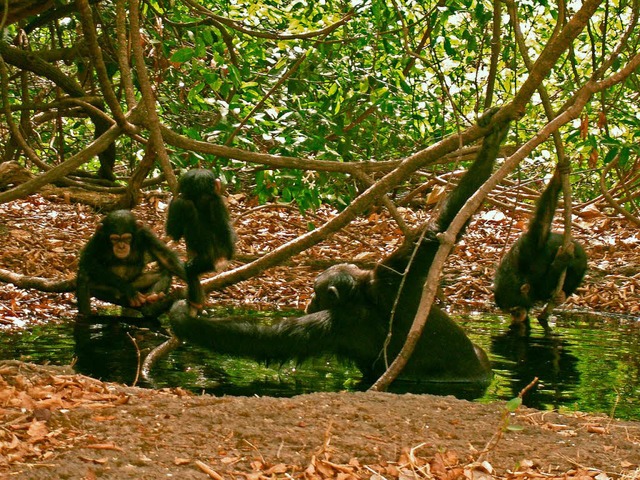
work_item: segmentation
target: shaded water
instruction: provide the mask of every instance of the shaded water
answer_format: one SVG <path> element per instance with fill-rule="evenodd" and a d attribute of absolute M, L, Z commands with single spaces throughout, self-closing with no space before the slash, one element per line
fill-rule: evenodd
<path fill-rule="evenodd" d="M 485 314 L 454 317 L 465 329 L 473 341 L 483 347 L 490 357 L 495 377 L 489 386 L 467 385 L 455 387 L 429 384 L 395 383 L 391 391 L 404 392 L 450 394 L 483 402 L 512 399 L 536 376 L 540 382 L 524 396 L 524 404 L 539 409 L 575 410 L 611 414 L 619 418 L 640 420 L 640 320 L 592 314 L 564 314 L 558 317 L 551 336 L 546 336 L 536 324 L 529 337 L 517 337 L 507 333 L 506 317 Z M 248 360 L 233 358 L 189 345 L 183 345 L 154 366 L 150 385 L 139 379 L 138 386 L 182 387 L 197 393 L 205 392 L 217 395 L 255 395 L 288 396 L 317 391 L 363 390 L 368 386 L 360 383 L 361 375 L 355 367 L 343 364 L 330 357 L 313 359 L 298 366 L 291 362 L 271 367 Z M 139 319 L 124 319 L 120 317 L 94 317 L 91 323 L 68 323 L 40 326 L 18 332 L 5 332 L 0 347 L 0 359 L 20 359 L 37 363 L 70 364 L 74 362 L 78 372 L 105 380 L 131 384 L 135 381 L 138 364 L 138 350 L 143 357 L 168 337 L 159 322 L 141 323 Z"/>

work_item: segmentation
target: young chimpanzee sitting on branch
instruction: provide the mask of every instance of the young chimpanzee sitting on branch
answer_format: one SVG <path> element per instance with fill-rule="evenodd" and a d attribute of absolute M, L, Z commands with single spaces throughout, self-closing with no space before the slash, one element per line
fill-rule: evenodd
<path fill-rule="evenodd" d="M 413 232 L 397 250 L 371 270 L 365 270 L 351 264 L 334 265 L 316 279 L 314 296 L 304 317 L 286 319 L 273 325 L 260 325 L 252 322 L 222 321 L 204 317 L 189 317 L 187 304 L 178 301 L 170 310 L 172 328 L 178 337 L 223 353 L 269 361 L 302 360 L 311 356 L 330 354 L 353 361 L 368 382 L 377 379 L 402 348 L 417 311 L 429 268 L 440 245 L 437 235 L 447 229 L 455 216 L 470 197 L 490 175 L 502 141 L 508 130 L 508 124 L 499 124 L 486 136 L 476 159 L 466 174 L 448 197 L 435 221 L 420 232 Z M 400 377 L 439 382 L 485 382 L 491 377 L 491 369 L 485 353 L 470 341 L 461 328 L 437 306 L 432 306 L 424 332 Z M 491 113 L 480 120 L 488 126 Z"/>
<path fill-rule="evenodd" d="M 100 223 L 95 233 L 81 252 L 77 277 L 77 287 L 76 292 L 79 312 L 88 316 L 91 312 L 91 297 L 126 307 L 143 308 L 163 298 L 170 287 L 172 274 L 186 279 L 184 268 L 177 255 L 164 244 L 148 229 L 143 226 L 129 210 L 118 210 L 108 214 Z M 149 261 L 157 261 L 160 268 L 156 271 L 144 271 Z"/>
<path fill-rule="evenodd" d="M 221 183 L 209 169 L 193 169 L 182 175 L 179 181 L 179 195 L 170 203 L 166 225 L 166 233 L 177 241 L 184 237 L 189 258 L 185 267 L 187 279 L 188 298 L 193 316 L 203 308 L 205 296 L 199 278 L 201 274 L 222 268 L 226 262 L 232 258 L 235 252 L 236 235 L 231 224 L 228 211 L 221 195 Z"/>
<path fill-rule="evenodd" d="M 587 268 L 587 256 L 582 246 L 575 239 L 570 243 L 568 251 L 563 251 L 563 235 L 551 231 L 551 226 L 558 202 L 558 196 L 562 186 L 562 177 L 560 171 L 556 170 L 550 182 L 538 200 L 534 216 L 531 220 L 527 232 L 520 236 L 499 264 L 494 280 L 495 304 L 501 309 L 510 313 L 512 320 L 510 328 L 519 333 L 525 333 L 530 327 L 528 312 L 535 304 L 550 301 L 563 273 L 567 270 L 560 294 L 561 298 L 553 298 L 554 305 L 559 305 L 579 287 Z M 542 326 L 548 331 L 548 325 L 544 317 L 537 317 Z"/>

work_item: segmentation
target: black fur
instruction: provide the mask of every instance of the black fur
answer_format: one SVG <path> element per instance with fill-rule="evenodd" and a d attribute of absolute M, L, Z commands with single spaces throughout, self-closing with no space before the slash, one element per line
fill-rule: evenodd
<path fill-rule="evenodd" d="M 184 268 L 176 255 L 149 230 L 138 223 L 133 213 L 127 210 L 118 210 L 108 214 L 103 220 L 80 254 L 76 291 L 79 313 L 84 314 L 91 314 L 91 297 L 128 307 L 138 292 L 149 293 L 165 292 L 170 288 L 172 274 L 185 278 Z M 129 257 L 121 260 L 115 256 L 110 237 L 112 235 L 132 234 Z M 157 261 L 160 267 L 158 272 L 145 272 L 145 267 L 151 261 Z"/>
<path fill-rule="evenodd" d="M 184 237 L 189 257 L 186 267 L 189 300 L 195 305 L 201 306 L 204 301 L 204 294 L 198 278 L 201 274 L 215 270 L 217 261 L 221 259 L 231 260 L 235 252 L 236 235 L 231 225 L 228 211 L 220 194 L 220 183 L 211 171 L 204 169 L 193 169 L 182 175 L 179 181 L 179 195 L 170 203 L 166 225 L 166 233 L 177 241 Z"/>
<path fill-rule="evenodd" d="M 248 322 L 221 322 L 205 317 L 189 318 L 184 303 L 175 304 L 170 313 L 172 327 L 178 336 L 194 343 L 212 348 L 220 352 L 266 360 L 302 359 L 323 353 L 331 353 L 354 362 L 369 380 L 377 378 L 400 351 L 416 314 L 424 283 L 434 256 L 440 245 L 436 235 L 446 229 L 467 200 L 490 175 L 501 143 L 508 129 L 508 124 L 499 125 L 486 137 L 473 165 L 448 197 L 435 221 L 430 224 L 424 235 L 416 232 L 408 236 L 404 244 L 372 270 L 364 270 L 349 264 L 336 265 L 321 274 L 315 282 L 315 293 L 305 316 L 285 320 L 277 325 L 263 326 Z M 485 381 L 491 377 L 491 369 L 485 353 L 471 342 L 460 327 L 435 305 L 431 310 L 422 336 L 401 377 L 444 382 Z M 391 315 L 398 294 L 399 298 L 393 319 Z M 398 292 L 404 275 L 404 288 Z M 416 248 L 414 259 L 410 260 Z"/>
<path fill-rule="evenodd" d="M 558 196 L 562 186 L 560 171 L 556 171 L 547 187 L 538 200 L 534 217 L 530 222 L 527 232 L 520 236 L 501 261 L 495 274 L 494 285 L 495 302 L 499 308 L 512 314 L 512 325 L 524 323 L 527 328 L 529 324 L 528 312 L 535 304 L 549 301 L 566 267 L 566 275 L 562 289 L 566 297 L 574 293 L 581 283 L 587 268 L 587 257 L 584 249 L 577 241 L 573 240 L 573 255 L 567 254 L 557 255 L 563 241 L 563 236 L 550 230 L 557 206 Z M 541 321 L 542 325 L 547 328 L 546 322 Z"/>

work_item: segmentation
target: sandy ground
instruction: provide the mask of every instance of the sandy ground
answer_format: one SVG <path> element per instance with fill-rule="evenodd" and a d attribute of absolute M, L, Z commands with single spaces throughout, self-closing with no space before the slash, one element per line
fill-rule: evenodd
<path fill-rule="evenodd" d="M 15 361 L 0 362 L 0 391 L 2 427 L 0 434 L 0 478 L 39 479 L 282 478 L 467 478 L 472 479 L 505 478 L 640 478 L 640 422 L 627 422 L 578 414 L 568 416 L 521 407 L 509 413 L 504 403 L 479 404 L 442 396 L 378 393 L 315 393 L 291 398 L 194 396 L 179 390 L 159 391 L 109 384 L 71 373 L 69 368 L 36 366 Z"/>

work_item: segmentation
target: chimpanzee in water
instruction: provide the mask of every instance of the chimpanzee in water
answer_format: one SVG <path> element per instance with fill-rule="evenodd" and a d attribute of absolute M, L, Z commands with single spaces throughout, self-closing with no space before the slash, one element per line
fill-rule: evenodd
<path fill-rule="evenodd" d="M 582 246 L 573 239 L 567 251 L 562 251 L 563 235 L 551 231 L 551 226 L 558 202 L 558 196 L 562 186 L 562 177 L 560 171 L 556 170 L 547 187 L 538 200 L 535 213 L 529 224 L 527 232 L 520 236 L 500 262 L 494 278 L 494 292 L 496 305 L 501 309 L 510 313 L 512 320 L 510 328 L 517 333 L 526 333 L 530 328 L 528 312 L 535 304 L 550 301 L 562 274 L 566 268 L 566 274 L 560 294 L 561 298 L 554 298 L 554 304 L 559 305 L 579 287 L 587 268 L 587 256 Z M 546 319 L 538 317 L 540 323 L 547 332 L 549 328 Z"/>
<path fill-rule="evenodd" d="M 171 285 L 172 274 L 186 279 L 184 268 L 177 255 L 164 244 L 148 229 L 143 226 L 130 210 L 118 210 L 110 213 L 102 220 L 95 233 L 81 252 L 77 277 L 77 300 L 79 313 L 88 316 L 91 312 L 91 297 L 126 307 L 142 308 L 154 303 L 163 298 Z M 144 271 L 149 261 L 157 261 L 160 268 L 156 271 Z"/>
<path fill-rule="evenodd" d="M 179 181 L 179 195 L 170 203 L 166 224 L 166 233 L 177 241 L 184 236 L 189 258 L 185 267 L 187 277 L 188 297 L 193 315 L 203 308 L 205 295 L 198 275 L 221 268 L 235 253 L 236 235 L 231 224 L 229 214 L 221 194 L 221 183 L 209 169 L 193 169 L 182 175 Z"/>
<path fill-rule="evenodd" d="M 169 314 L 173 330 L 178 337 L 219 352 L 269 361 L 300 360 L 322 354 L 332 354 L 355 363 L 368 382 L 377 379 L 400 351 L 415 317 L 430 266 L 440 245 L 437 234 L 445 231 L 467 200 L 490 175 L 502 141 L 508 130 L 508 123 L 496 125 L 485 138 L 476 159 L 458 185 L 448 196 L 436 219 L 420 232 L 413 232 L 397 250 L 371 270 L 365 270 L 351 264 L 334 265 L 318 276 L 314 286 L 315 292 L 304 317 L 286 319 L 273 325 L 260 325 L 251 322 L 221 321 L 202 316 L 189 318 L 187 305 L 183 302 L 175 303 Z M 423 334 L 401 375 L 402 378 L 438 382 L 486 382 L 491 376 L 491 367 L 484 351 L 472 343 L 461 328 L 434 304 L 431 309 Z M 488 125 L 493 112 L 480 118 L 482 126 Z M 402 276 L 406 278 L 401 292 Z"/>

